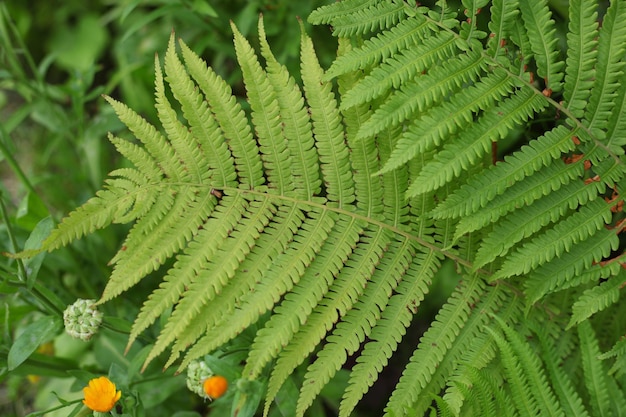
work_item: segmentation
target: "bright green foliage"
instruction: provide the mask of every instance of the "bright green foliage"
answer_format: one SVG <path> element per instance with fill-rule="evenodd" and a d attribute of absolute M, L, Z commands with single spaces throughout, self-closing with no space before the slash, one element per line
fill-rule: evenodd
<path fill-rule="evenodd" d="M 156 270 L 165 277 L 148 297 L 132 328 L 130 344 L 160 317 L 164 323 L 147 361 L 170 349 L 169 365 L 184 367 L 191 361 L 215 350 L 255 324 L 260 327 L 251 341 L 242 379 L 267 379 L 266 416 L 286 380 L 302 363 L 307 366 L 295 409 L 300 417 L 350 356 L 355 359 L 338 413 L 348 417 L 394 353 L 429 292 L 442 265 L 455 262 L 463 278 L 422 337 L 386 406 L 385 416 L 425 416 L 435 403 L 443 415 L 613 415 L 624 406 L 624 327 L 602 325 L 603 318 L 624 313 L 624 229 L 623 194 L 626 183 L 626 81 L 623 70 L 626 50 L 626 3 L 612 0 L 599 30 L 595 1 L 570 1 L 566 52 L 562 48 L 547 1 L 464 0 L 462 15 L 439 0 L 435 8 L 414 7 L 403 1 L 347 0 L 317 9 L 308 19 L 314 24 L 329 24 L 340 38 L 338 57 L 326 72 L 319 64 L 311 38 L 301 32 L 301 84 L 275 59 L 259 22 L 260 56 L 233 25 L 235 48 L 244 79 L 247 103 L 242 107 L 226 84 L 180 41 L 181 61 L 173 37 L 162 65 L 156 64 L 156 105 L 163 133 L 118 101 L 106 98 L 140 143 L 110 137 L 115 146 L 135 167 L 113 171 L 103 190 L 64 220 L 43 245 L 49 251 L 112 223 L 134 223 L 113 262 L 113 271 L 100 303 L 113 299 Z M 514 149 L 502 156 L 496 149 L 514 144 Z M 601 362 L 597 355 L 613 346 Z"/>

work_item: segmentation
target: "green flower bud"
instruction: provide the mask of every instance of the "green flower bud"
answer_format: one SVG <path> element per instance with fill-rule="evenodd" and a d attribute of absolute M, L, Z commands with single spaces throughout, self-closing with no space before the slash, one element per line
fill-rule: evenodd
<path fill-rule="evenodd" d="M 189 390 L 206 399 L 206 395 L 203 386 L 203 382 L 209 377 L 213 376 L 213 372 L 207 364 L 203 361 L 192 361 L 187 368 L 187 376 L 186 383 Z"/>
<path fill-rule="evenodd" d="M 65 329 L 67 333 L 73 337 L 78 338 L 82 340 L 87 341 L 96 333 L 103 319 L 103 314 L 95 308 L 95 300 L 78 299 L 75 303 L 67 307 L 63 314 Z"/>

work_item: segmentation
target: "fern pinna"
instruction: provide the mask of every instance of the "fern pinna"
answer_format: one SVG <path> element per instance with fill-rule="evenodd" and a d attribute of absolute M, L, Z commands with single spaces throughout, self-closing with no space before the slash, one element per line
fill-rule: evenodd
<path fill-rule="evenodd" d="M 626 117 L 626 2 L 612 0 L 599 25 L 597 0 L 570 0 L 565 39 L 560 39 L 548 1 L 463 0 L 460 10 L 440 1 L 430 9 L 402 1 L 348 0 L 319 8 L 309 18 L 310 23 L 331 25 L 339 45 L 337 58 L 326 72 L 318 63 L 311 39 L 302 31 L 300 85 L 273 56 L 259 22 L 260 53 L 265 66 L 234 26 L 234 40 L 250 110 L 247 116 L 227 84 L 181 41 L 179 54 L 172 38 L 164 60 L 164 69 L 156 62 L 156 104 L 162 132 L 115 99 L 106 98 L 140 143 L 111 137 L 114 146 L 135 166 L 114 171 L 99 194 L 68 216 L 44 243 L 43 250 L 53 250 L 110 223 L 135 223 L 113 261 L 113 271 L 99 303 L 115 298 L 172 259 L 159 287 L 150 294 L 133 325 L 129 345 L 160 316 L 167 319 L 148 357 L 148 363 L 169 348 L 171 365 L 184 369 L 189 362 L 215 350 L 255 324 L 259 326 L 250 345 L 241 379 L 268 378 L 264 412 L 267 416 L 280 389 L 296 368 L 308 361 L 295 410 L 301 416 L 350 356 L 355 359 L 338 413 L 349 416 L 396 349 L 443 264 L 454 262 L 463 278 L 422 337 L 385 408 L 385 416 L 420 416 L 435 406 L 441 415 L 614 415 L 625 409 L 626 329 L 615 317 L 626 317 L 623 289 L 626 278 L 623 248 Z"/>

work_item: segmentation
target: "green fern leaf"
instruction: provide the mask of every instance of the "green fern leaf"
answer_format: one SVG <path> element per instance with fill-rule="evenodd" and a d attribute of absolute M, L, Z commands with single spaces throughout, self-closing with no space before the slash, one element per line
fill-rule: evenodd
<path fill-rule="evenodd" d="M 546 88 L 553 92 L 559 92 L 562 88 L 563 71 L 564 63 L 559 59 L 558 52 L 558 40 L 549 8 L 547 0 L 539 0 L 530 2 L 524 1 L 519 2 L 522 18 L 528 34 L 530 42 L 536 61 L 538 75 L 544 79 Z"/>
<path fill-rule="evenodd" d="M 584 116 L 587 125 L 592 133 L 600 139 L 604 139 L 602 128 L 609 119 L 615 104 L 615 95 L 619 85 L 620 75 L 626 63 L 622 58 L 626 50 L 626 27 L 620 23 L 626 19 L 626 6 L 620 2 L 612 2 L 608 9 L 599 33 L 600 41 L 598 45 L 598 52 L 594 82 Z"/>
<path fill-rule="evenodd" d="M 597 2 L 577 0 L 569 2 L 569 31 L 567 36 L 568 52 L 563 96 L 567 107 L 575 117 L 582 118 L 593 82 L 595 72 L 594 61 L 597 55 L 597 39 L 598 34 L 597 13 Z"/>
<path fill-rule="evenodd" d="M 220 316 L 221 320 L 213 327 L 207 331 L 187 353 L 180 367 L 183 370 L 189 362 L 213 351 L 234 337 L 254 322 L 263 314 L 271 309 L 284 293 L 291 290 L 294 284 L 299 281 L 301 276 L 314 259 L 331 232 L 335 222 L 332 215 L 326 211 L 319 213 L 312 211 L 307 213 L 310 218 L 303 223 L 301 230 L 306 233 L 301 237 L 295 239 L 295 245 L 291 245 L 288 250 L 281 254 L 265 273 L 276 278 L 271 280 L 261 281 L 254 291 L 248 294 L 241 301 L 241 306 L 231 316 Z"/>
<path fill-rule="evenodd" d="M 363 230 L 361 225 L 354 221 L 344 221 L 339 220 L 322 249 L 305 274 L 294 288 L 275 310 L 273 315 L 264 328 L 259 331 L 252 345 L 247 364 L 242 373 L 246 377 L 252 379 L 258 376 L 264 366 L 278 353 L 281 348 L 289 342 L 302 323 L 306 323 L 311 312 L 324 296 L 333 282 L 341 267 L 346 261 Z"/>
<path fill-rule="evenodd" d="M 473 394 L 464 393 L 462 387 L 465 386 L 471 386 L 477 371 L 486 371 L 495 357 L 497 347 L 489 334 L 483 333 L 478 333 L 473 338 L 464 348 L 459 356 L 458 361 L 447 383 L 444 399 L 459 415 L 463 409 L 471 406 Z M 505 303 L 502 309 L 498 310 L 498 317 L 507 322 L 514 320 L 520 311 L 520 304 L 517 302 Z M 500 308 L 495 302 L 495 309 Z M 502 391 L 501 387 L 498 387 L 497 391 Z M 506 399 L 503 392 L 502 400 Z M 498 408 L 497 404 L 493 405 Z"/>
<path fill-rule="evenodd" d="M 331 78 L 336 75 L 350 72 L 361 68 L 370 66 L 378 63 L 399 51 L 416 46 L 428 36 L 432 30 L 432 26 L 426 19 L 419 15 L 417 15 L 412 18 L 402 21 L 398 25 L 393 27 L 387 32 L 383 32 L 372 38 L 365 40 L 362 45 L 338 57 L 333 63 L 327 72 L 326 77 Z M 348 107 L 342 103 L 342 108 Z"/>
<path fill-rule="evenodd" d="M 446 381 L 443 375 L 455 368 L 463 351 L 475 336 L 483 327 L 487 318 L 485 313 L 498 310 L 504 296 L 502 291 L 492 291 L 476 305 L 484 294 L 484 283 L 479 279 L 475 278 L 469 281 L 463 282 L 440 311 L 434 322 L 421 339 L 417 349 L 414 353 L 389 401 L 385 410 L 387 416 L 396 415 L 405 415 L 409 409 L 419 415 L 429 407 L 431 399 L 419 394 L 423 392 L 439 392 L 443 387 Z"/>
<path fill-rule="evenodd" d="M 265 33 L 262 19 L 259 19 L 259 36 L 261 43 L 261 52 L 266 61 L 268 77 L 270 83 L 276 91 L 276 98 L 279 105 L 284 134 L 288 140 L 286 141 L 290 156 L 291 170 L 294 182 L 294 197 L 302 199 L 309 199 L 320 193 L 321 180 L 319 177 L 318 168 L 315 163 L 317 157 L 308 114 L 304 106 L 304 100 L 302 94 L 293 77 L 289 75 L 286 67 L 280 65 L 273 55 L 265 38 Z"/>
<path fill-rule="evenodd" d="M 203 306 L 220 292 L 239 265 L 240 260 L 244 258 L 251 250 L 259 234 L 269 222 L 275 209 L 267 199 L 263 201 L 253 201 L 245 209 L 244 219 L 238 222 L 237 226 L 232 233 L 232 237 L 239 237 L 239 239 L 232 239 L 222 247 L 217 259 L 228 259 L 228 262 L 222 261 L 214 268 L 202 269 L 195 281 L 191 283 L 185 295 L 179 303 L 163 329 L 150 353 L 146 359 L 147 363 L 164 351 L 189 325 L 193 325 L 193 319 Z M 232 201 L 233 206 L 241 203 L 241 199 Z M 216 259 L 211 260 L 214 264 Z"/>
<path fill-rule="evenodd" d="M 385 257 L 380 261 L 390 266 L 389 272 L 377 271 L 365 288 L 363 296 L 337 325 L 332 334 L 326 338 L 327 343 L 317 355 L 317 359 L 307 368 L 307 379 L 317 386 L 315 388 L 306 386 L 309 397 L 323 386 L 318 380 L 323 380 L 333 376 L 347 360 L 349 355 L 354 354 L 367 335 L 369 336 L 374 325 L 380 318 L 393 288 L 397 286 L 399 278 L 405 274 L 411 259 L 415 253 L 413 247 L 406 241 L 400 245 L 392 242 L 387 251 L 396 254 L 391 261 Z M 347 415 L 352 411 L 344 405 L 342 409 L 342 415 Z"/>
<path fill-rule="evenodd" d="M 435 218 L 455 217 L 468 216 L 475 213 L 505 191 L 515 183 L 539 170 L 544 166 L 549 166 L 546 170 L 552 172 L 542 172 L 542 178 L 553 178 L 557 172 L 565 178 L 564 183 L 571 177 L 578 177 L 583 168 L 581 163 L 574 163 L 557 170 L 555 166 L 549 165 L 552 161 L 563 153 L 573 150 L 575 145 L 572 138 L 579 134 L 579 129 L 570 130 L 563 126 L 559 126 L 545 134 L 509 157 L 505 157 L 505 164 L 498 164 L 474 177 L 465 185 L 453 193 L 432 212 Z M 459 225 L 459 234 L 474 230 L 481 227 L 482 222 L 478 222 L 470 227 Z M 483 212 L 480 218 L 488 218 L 489 222 L 494 221 L 502 214 L 487 217 Z M 547 187 L 547 190 L 556 189 L 558 185 Z M 468 219 L 464 223 L 471 225 L 473 219 Z M 560 179 L 557 183 L 563 183 Z"/>
<path fill-rule="evenodd" d="M 242 184 L 251 187 L 259 186 L 265 182 L 263 175 L 262 166 L 259 149 L 252 137 L 251 130 L 243 110 L 232 94 L 231 88 L 210 68 L 181 41 L 180 45 L 185 63 L 190 74 L 206 98 L 226 140 L 217 145 L 220 149 L 215 152 L 225 159 L 230 159 L 221 148 L 228 148 L 232 152 L 238 181 Z M 229 179 L 233 176 L 228 165 L 222 165 L 228 174 L 224 176 Z M 232 185 L 230 182 L 223 185 Z"/>
<path fill-rule="evenodd" d="M 488 327 L 487 329 L 491 334 L 499 348 L 506 375 L 515 405 L 522 415 L 534 415 L 538 414 L 556 416 L 564 416 L 556 397 L 548 384 L 545 374 L 536 355 L 514 330 L 509 327 L 496 317 L 496 320 L 505 334 L 506 339 Z"/>
<path fill-rule="evenodd" d="M 623 393 L 615 386 L 611 386 L 616 383 L 609 378 L 603 362 L 598 359 L 600 352 L 597 337 L 589 321 L 582 321 L 578 326 L 578 332 L 580 343 L 585 385 L 589 391 L 591 407 L 593 411 L 593 415 L 600 416 L 605 416 L 618 415 L 622 410 L 626 409 L 626 400 Z"/>
<path fill-rule="evenodd" d="M 308 351 L 311 352 L 317 343 L 310 344 L 316 338 L 309 336 L 313 333 L 321 333 L 325 335 L 339 319 L 345 317 L 347 311 L 352 309 L 355 300 L 359 298 L 368 284 L 366 278 L 371 275 L 371 271 L 380 260 L 389 242 L 389 235 L 382 230 L 366 231 L 365 236 L 369 244 L 367 248 L 357 249 L 354 253 L 354 257 L 349 260 L 327 295 L 307 322 L 305 332 L 301 335 L 297 335 L 297 342 L 309 344 Z M 327 371 L 320 375 L 307 373 L 304 378 L 303 386 L 296 407 L 296 415 L 302 415 L 329 380 L 330 376 Z M 289 355 L 289 351 L 298 352 L 298 343 L 292 348 L 284 351 Z M 277 368 L 281 363 L 281 359 L 289 356 L 283 356 L 277 362 Z"/>
<path fill-rule="evenodd" d="M 377 67 L 356 86 L 344 95 L 342 101 L 342 108 L 347 108 L 370 101 L 383 95 L 392 87 L 398 87 L 404 82 L 441 60 L 450 58 L 456 49 L 454 37 L 446 32 L 423 39 L 423 43 L 413 48 L 403 50 L 385 61 Z M 327 77 L 335 76 L 359 69 L 360 64 L 354 64 L 354 60 L 349 60 L 354 65 L 339 67 L 331 67 L 327 73 Z"/>
<path fill-rule="evenodd" d="M 534 239 L 507 258 L 501 268 L 491 279 L 497 279 L 509 277 L 515 275 L 528 273 L 532 269 L 570 250 L 572 246 L 597 232 L 611 219 L 610 208 L 603 199 L 595 199 L 567 218 L 559 223 L 552 229 Z M 613 248 L 617 247 L 614 242 Z"/>
<path fill-rule="evenodd" d="M 253 50 L 248 42 L 232 23 L 231 24 L 235 37 L 235 47 L 238 61 L 241 67 L 249 101 L 252 112 L 252 122 L 256 128 L 261 155 L 264 165 L 269 187 L 277 189 L 279 193 L 292 192 L 294 188 L 293 179 L 287 145 L 287 141 L 281 126 L 280 108 L 267 74 L 263 71 Z"/>
<path fill-rule="evenodd" d="M 235 312 L 236 307 L 244 303 L 249 292 L 255 289 L 261 280 L 266 270 L 270 269 L 272 261 L 285 251 L 297 230 L 303 225 L 304 214 L 296 205 L 285 205 L 277 208 L 277 211 L 272 218 L 272 223 L 267 227 L 256 241 L 255 246 L 251 252 L 239 265 L 237 270 L 246 273 L 235 273 L 221 289 L 218 295 L 207 304 L 201 307 L 196 324 L 201 323 L 202 325 L 188 326 L 178 337 L 172 348 L 171 360 L 177 359 L 178 355 L 199 339 L 211 327 L 229 319 Z M 221 249 L 217 255 L 225 255 Z M 215 267 L 211 273 L 215 273 Z"/>
<path fill-rule="evenodd" d="M 582 399 L 574 387 L 575 383 L 566 373 L 562 368 L 563 363 L 560 359 L 556 357 L 556 347 L 545 333 L 540 331 L 534 331 L 541 344 L 541 349 L 544 365 L 550 378 L 553 382 L 551 385 L 563 408 L 563 411 L 566 416 L 571 416 L 590 417 L 583 403 Z"/>
<path fill-rule="evenodd" d="M 389 416 L 441 414 L 459 416 L 494 415 L 578 415 L 613 414 L 626 406 L 617 374 L 624 369 L 618 337 L 623 336 L 603 318 L 625 314 L 619 299 L 624 278 L 621 247 L 626 166 L 626 77 L 623 73 L 626 31 L 618 24 L 626 15 L 622 2 L 612 2 L 600 25 L 596 0 L 571 2 L 569 25 L 555 26 L 546 2 L 462 0 L 460 9 L 440 0 L 432 7 L 414 7 L 397 0 L 346 0 L 318 9 L 309 21 L 331 24 L 339 36 L 337 59 L 325 73 L 306 32 L 301 31 L 301 85 L 274 56 L 259 20 L 259 55 L 233 25 L 236 55 L 244 77 L 245 98 L 235 98 L 230 87 L 181 41 L 179 54 L 172 36 L 162 66 L 156 61 L 156 106 L 161 128 L 153 126 L 122 104 L 106 98 L 138 141 L 109 137 L 116 149 L 133 165 L 113 171 L 97 195 L 62 221 L 41 248 L 50 251 L 112 223 L 134 223 L 111 263 L 113 270 L 100 302 L 111 300 L 149 275 L 163 279 L 146 299 L 132 327 L 129 346 L 160 318 L 163 325 L 144 366 L 168 349 L 167 366 L 184 367 L 219 348 L 228 351 L 249 342 L 241 383 L 267 383 L 264 414 L 273 415 L 272 405 L 293 382 L 292 373 L 310 360 L 292 412 L 303 416 L 351 355 L 355 360 L 339 408 L 339 416 L 348 417 L 387 364 L 436 280 L 444 287 L 459 274 L 462 280 L 424 333 L 384 411 Z M 600 346 L 612 346 L 616 364 L 595 364 Z M 560 311 L 571 311 L 580 338 L 573 338 Z M 555 29 L 568 41 L 567 60 L 561 63 Z M 493 316 L 501 323 L 499 332 L 486 330 Z M 545 79 L 536 81 L 529 69 Z"/>
<path fill-rule="evenodd" d="M 489 53 L 493 58 L 498 57 L 504 53 L 504 46 L 506 42 L 506 38 L 510 35 L 510 29 L 516 17 L 519 15 L 518 4 L 518 0 L 493 0 L 490 9 L 491 19 L 488 25 L 491 32 L 490 39 L 487 46 Z"/>
<path fill-rule="evenodd" d="M 418 77 L 414 83 L 407 82 L 398 90 L 393 92 L 376 110 L 372 116 L 364 122 L 358 133 L 358 139 L 364 139 L 375 135 L 387 128 L 396 126 L 419 115 L 435 104 L 439 104 L 449 93 L 456 92 L 466 83 L 474 82 L 479 75 L 484 70 L 485 62 L 478 53 L 471 52 L 444 62 L 435 75 L 428 74 Z M 346 106 L 342 102 L 342 107 Z"/>
<path fill-rule="evenodd" d="M 366 344 L 350 374 L 349 384 L 345 392 L 340 405 L 340 415 L 345 416 L 349 415 L 363 395 L 374 382 L 379 374 L 387 363 L 410 323 L 413 315 L 427 291 L 428 282 L 431 280 L 440 261 L 434 252 L 429 253 L 419 253 L 409 267 L 409 273 L 412 279 L 401 282 L 396 290 L 397 294 L 389 298 L 387 306 L 383 310 L 380 324 L 375 327 L 370 335 L 371 342 Z"/>
<path fill-rule="evenodd" d="M 585 291 L 576 302 L 572 305 L 572 315 L 570 323 L 568 327 L 578 324 L 590 317 L 594 314 L 605 309 L 612 304 L 616 303 L 620 297 L 620 290 L 625 286 L 626 280 L 626 275 L 623 273 L 614 276 L 594 287 Z"/>
<path fill-rule="evenodd" d="M 219 219 L 215 218 L 208 219 L 198 234 L 189 245 L 184 255 L 179 256 L 177 261 L 173 268 L 169 271 L 159 289 L 155 290 L 144 304 L 132 327 L 128 346 L 150 325 L 167 309 L 171 307 L 178 301 L 192 281 L 196 271 L 201 271 L 209 267 L 208 259 L 216 254 L 220 242 L 228 236 L 230 230 L 234 229 L 236 225 L 242 218 L 243 213 L 241 204 L 234 203 L 229 206 L 229 210 L 225 212 L 221 207 L 217 209 L 221 215 Z"/>
<path fill-rule="evenodd" d="M 333 33 L 337 36 L 348 36 L 364 32 L 369 32 L 390 27 L 396 23 L 404 16 L 406 5 L 401 1 L 394 0 L 381 2 L 370 0 L 348 0 L 328 5 L 323 6 L 313 11 L 309 16 L 308 21 L 313 24 L 330 24 L 333 28 Z"/>
<path fill-rule="evenodd" d="M 475 262 L 475 267 L 481 267 L 492 261 L 499 256 L 505 255 L 508 250 L 523 239 L 528 237 L 550 223 L 554 223 L 571 210 L 596 198 L 600 190 L 595 186 L 580 181 L 566 184 L 543 199 L 535 202 L 511 213 L 494 225 L 493 229 L 484 239 L 476 255 Z M 532 223 L 523 223 L 530 218 L 534 219 Z"/>
<path fill-rule="evenodd" d="M 175 42 L 172 35 L 165 57 L 165 69 L 168 79 L 168 83 L 175 98 L 181 105 L 184 116 L 189 123 L 190 129 L 183 125 L 178 119 L 177 113 L 171 105 L 166 95 L 163 77 L 160 66 L 157 66 L 156 83 L 156 107 L 159 118 L 184 170 L 184 175 L 180 178 L 185 182 L 201 184 L 207 182 L 212 176 L 208 168 L 212 168 L 219 172 L 229 172 L 220 165 L 228 163 L 228 159 L 223 161 L 222 155 L 216 154 L 216 147 L 210 147 L 215 140 L 203 140 L 206 138 L 215 137 L 215 125 L 202 96 L 195 91 L 193 84 L 187 75 L 175 52 Z M 229 178 L 223 178 L 221 182 L 226 185 Z M 232 171 L 232 164 L 228 164 Z"/>
<path fill-rule="evenodd" d="M 614 275 L 619 272 L 619 266 L 616 262 L 603 265 L 597 264 L 610 255 L 612 247 L 615 247 L 617 239 L 615 232 L 611 230 L 606 229 L 599 231 L 585 241 L 585 245 L 575 245 L 570 251 L 563 254 L 560 258 L 556 258 L 534 270 L 530 275 L 526 285 L 526 292 L 531 306 L 547 294 L 586 284 Z"/>
<path fill-rule="evenodd" d="M 341 124 L 341 116 L 337 108 L 337 104 L 332 91 L 332 85 L 328 82 L 322 81 L 325 74 L 318 61 L 310 38 L 303 33 L 302 37 L 301 52 L 302 66 L 301 70 L 305 93 L 313 122 L 313 132 L 316 138 L 316 144 L 318 151 L 323 179 L 328 199 L 339 207 L 346 207 L 354 201 L 354 184 L 349 171 L 350 166 L 348 149 L 346 145 Z"/>
<path fill-rule="evenodd" d="M 334 16 L 330 22 L 333 28 L 333 35 L 338 36 L 345 37 L 368 32 L 374 32 L 378 30 L 390 28 L 399 22 L 405 15 L 405 10 L 406 6 L 403 1 L 395 0 L 380 2 L 369 2 L 368 7 L 359 9 L 354 11 L 348 15 L 340 16 Z"/>
<path fill-rule="evenodd" d="M 512 80 L 503 72 L 494 72 L 475 85 L 464 90 L 464 94 L 457 94 L 441 106 L 433 109 L 409 126 L 408 130 L 399 140 L 390 158 L 385 164 L 381 172 L 387 172 L 405 163 L 420 153 L 433 148 L 441 143 L 444 137 L 452 135 L 472 122 L 474 114 L 481 109 L 491 106 L 493 102 L 511 93 L 514 87 Z M 409 196 L 418 194 L 412 194 L 409 189 Z"/>
<path fill-rule="evenodd" d="M 474 123 L 470 134 L 464 135 L 463 139 L 448 142 L 441 151 L 436 154 L 433 161 L 426 165 L 408 190 L 408 195 L 416 195 L 439 188 L 445 184 L 460 176 L 481 160 L 484 155 L 491 151 L 492 143 L 504 138 L 510 130 L 528 119 L 534 114 L 544 108 L 545 104 L 544 100 L 533 91 L 529 89 L 525 89 L 504 100 L 501 104 L 489 109 Z"/>

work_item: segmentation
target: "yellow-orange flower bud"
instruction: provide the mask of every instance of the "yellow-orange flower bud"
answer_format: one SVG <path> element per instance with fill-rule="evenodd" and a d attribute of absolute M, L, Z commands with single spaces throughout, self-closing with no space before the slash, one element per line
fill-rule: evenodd
<path fill-rule="evenodd" d="M 83 388 L 84 398 L 83 403 L 91 410 L 99 412 L 107 412 L 114 408 L 116 402 L 121 398 L 121 391 L 116 391 L 116 385 L 106 377 L 102 376 L 102 377 L 91 379 L 87 387 Z"/>
<path fill-rule="evenodd" d="M 228 383 L 225 377 L 218 375 L 214 375 L 204 380 L 203 385 L 203 389 L 206 395 L 211 399 L 216 399 L 222 396 L 226 392 L 228 387 Z"/>

